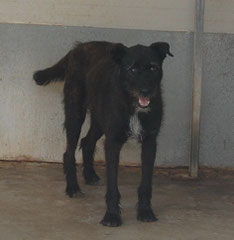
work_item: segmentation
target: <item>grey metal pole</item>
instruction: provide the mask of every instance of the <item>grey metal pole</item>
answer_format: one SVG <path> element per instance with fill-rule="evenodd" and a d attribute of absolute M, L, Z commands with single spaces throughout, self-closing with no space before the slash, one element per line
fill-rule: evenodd
<path fill-rule="evenodd" d="M 193 92 L 192 115 L 191 139 L 190 165 L 190 177 L 197 177 L 198 175 L 199 156 L 200 134 L 200 123 L 201 103 L 202 81 L 202 40 L 203 36 L 204 18 L 204 14 L 205 0 L 196 0 L 195 15 L 195 19 L 194 42 L 194 47 L 193 70 Z"/>

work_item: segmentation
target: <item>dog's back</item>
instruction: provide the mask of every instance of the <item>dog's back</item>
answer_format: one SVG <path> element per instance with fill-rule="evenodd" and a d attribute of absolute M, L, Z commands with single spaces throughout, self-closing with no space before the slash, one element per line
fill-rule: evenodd
<path fill-rule="evenodd" d="M 60 60 L 56 64 L 51 67 L 47 68 L 43 70 L 36 71 L 33 76 L 35 82 L 39 85 L 46 85 L 53 81 L 63 81 L 65 77 L 66 71 L 70 73 L 75 69 L 79 68 L 80 72 L 87 72 L 88 68 L 97 64 L 101 60 L 109 56 L 109 51 L 113 43 L 102 41 L 92 41 L 94 42 L 81 43 L 77 43 L 75 47 L 70 51 Z"/>

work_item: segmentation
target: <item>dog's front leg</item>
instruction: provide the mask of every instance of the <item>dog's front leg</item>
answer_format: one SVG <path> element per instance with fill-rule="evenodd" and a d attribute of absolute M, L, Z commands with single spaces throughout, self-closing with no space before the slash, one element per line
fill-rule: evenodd
<path fill-rule="evenodd" d="M 157 220 L 151 207 L 152 187 L 152 180 L 154 164 L 155 160 L 156 150 L 156 136 L 151 135 L 142 140 L 142 151 L 141 155 L 142 163 L 142 176 L 140 185 L 138 189 L 138 202 L 137 215 L 137 219 L 144 222 L 150 222 L 155 221 Z"/>
<path fill-rule="evenodd" d="M 116 227 L 121 225 L 122 223 L 120 209 L 119 205 L 120 201 L 120 193 L 119 193 L 117 181 L 118 181 L 118 174 L 119 156 L 121 148 L 123 144 L 123 142 L 118 141 L 111 139 L 106 138 L 105 145 L 106 168 L 107 174 L 107 188 L 106 199 L 107 209 L 104 217 L 102 221 L 100 222 L 105 226 Z"/>

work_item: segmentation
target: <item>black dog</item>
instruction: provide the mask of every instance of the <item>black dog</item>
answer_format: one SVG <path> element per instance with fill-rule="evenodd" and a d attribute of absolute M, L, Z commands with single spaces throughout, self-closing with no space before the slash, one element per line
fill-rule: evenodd
<path fill-rule="evenodd" d="M 84 168 L 83 172 L 86 183 L 93 185 L 97 184 L 99 178 L 94 169 L 93 164 L 95 146 L 98 139 L 105 133 L 105 154 L 107 169 L 107 190 L 106 197 L 107 211 L 101 223 L 106 226 L 119 226 L 122 222 L 120 212 L 120 194 L 118 189 L 117 178 L 120 151 L 122 146 L 130 136 L 136 137 L 142 145 L 142 177 L 138 192 L 137 220 L 148 222 L 157 220 L 151 207 L 152 183 L 153 170 L 156 152 L 156 138 L 159 132 L 162 116 L 161 82 L 162 76 L 162 64 L 166 55 L 174 56 L 169 52 L 169 44 L 164 42 L 156 42 L 148 47 L 139 45 L 128 48 L 121 44 L 115 44 L 107 42 L 90 42 L 79 44 L 55 65 L 44 70 L 38 71 L 34 74 L 34 79 L 38 85 L 45 85 L 52 81 L 65 80 L 64 93 L 65 115 L 65 125 L 67 140 L 67 146 L 63 160 L 67 184 L 66 193 L 71 197 L 81 192 L 76 175 L 75 153 L 82 125 L 85 119 L 87 108 L 91 114 L 91 125 L 86 137 L 81 140 Z"/>

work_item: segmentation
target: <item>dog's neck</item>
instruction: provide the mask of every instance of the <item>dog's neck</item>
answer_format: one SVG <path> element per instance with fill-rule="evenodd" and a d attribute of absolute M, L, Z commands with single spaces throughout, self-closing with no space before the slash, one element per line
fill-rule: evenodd
<path fill-rule="evenodd" d="M 136 111 L 135 114 L 131 115 L 129 122 L 129 133 L 130 137 L 136 138 L 138 139 L 142 139 L 142 135 L 143 131 L 142 126 L 139 119 L 138 114 Z"/>
<path fill-rule="evenodd" d="M 136 107 L 135 108 L 135 113 L 138 113 L 136 114 L 141 113 L 149 113 L 151 110 L 150 106 L 146 108 L 143 108 L 138 106 Z"/>

